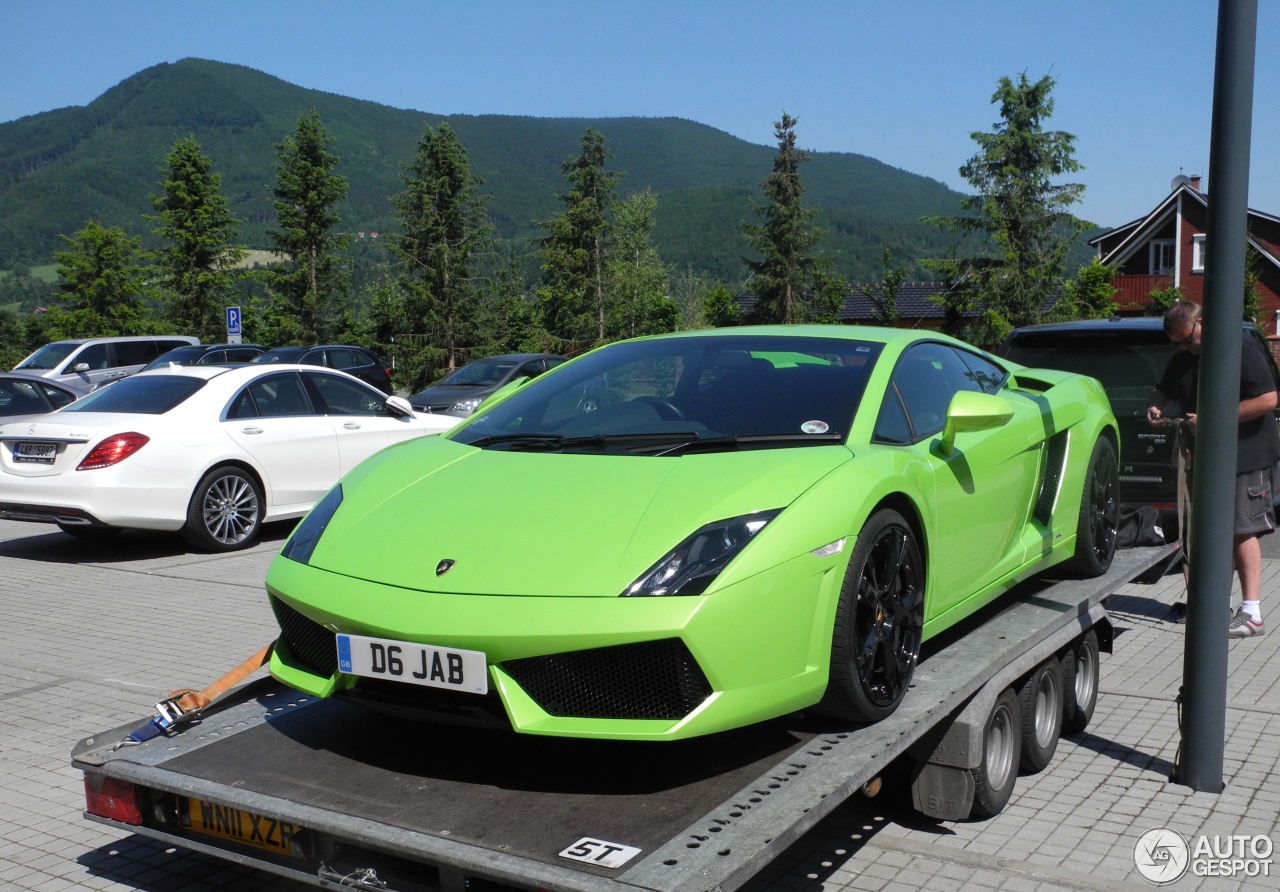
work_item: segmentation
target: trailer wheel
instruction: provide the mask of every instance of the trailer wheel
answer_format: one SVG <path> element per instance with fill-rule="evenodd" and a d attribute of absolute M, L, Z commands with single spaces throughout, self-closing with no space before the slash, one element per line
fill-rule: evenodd
<path fill-rule="evenodd" d="M 860 532 L 841 591 L 835 615 L 829 683 L 817 710 L 838 720 L 862 723 L 879 721 L 895 711 L 909 685 L 919 657 L 924 617 L 924 563 L 911 525 L 899 512 L 887 508 L 874 514 Z"/>
<path fill-rule="evenodd" d="M 1118 465 L 1115 448 L 1104 435 L 1098 439 L 1094 446 L 1084 483 L 1078 520 L 1075 552 L 1070 567 L 1072 571 L 1083 577 L 1096 577 L 1106 572 L 1112 561 L 1116 546 L 1119 515 L 1119 498 Z"/>
<path fill-rule="evenodd" d="M 1062 664 L 1056 656 L 1037 667 L 1025 681 L 1019 693 L 1021 713 L 1021 748 L 1020 767 L 1024 772 L 1033 773 L 1043 770 L 1052 760 L 1061 733 L 1064 707 L 1064 685 Z"/>
<path fill-rule="evenodd" d="M 1063 732 L 1069 734 L 1079 733 L 1088 726 L 1095 708 L 1099 686 L 1099 648 L 1096 632 L 1091 629 L 1068 648 L 1062 656 L 1063 676 Z"/>
<path fill-rule="evenodd" d="M 206 473 L 194 490 L 187 513 L 187 521 L 182 531 L 186 541 L 194 547 L 213 552 L 223 552 L 249 547 L 257 537 L 263 516 L 261 489 L 255 478 L 249 472 L 237 467 L 228 465 L 215 468 Z"/>
<path fill-rule="evenodd" d="M 971 816 L 979 818 L 993 817 L 1001 812 L 1011 797 L 1016 780 L 1021 742 L 1021 727 L 1018 697 L 1012 688 L 1008 688 L 998 697 L 986 722 L 983 735 L 983 750 L 979 766 L 969 770 L 973 778 L 975 788 Z"/>

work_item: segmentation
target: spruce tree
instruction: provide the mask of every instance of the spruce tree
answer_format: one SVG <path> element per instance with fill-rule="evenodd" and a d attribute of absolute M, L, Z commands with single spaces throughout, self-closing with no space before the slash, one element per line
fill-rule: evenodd
<path fill-rule="evenodd" d="M 232 215 L 227 199 L 221 194 L 221 177 L 212 170 L 212 163 L 192 136 L 178 141 L 167 158 L 167 167 L 163 169 L 162 194 L 152 198 L 157 213 L 148 219 L 159 223 L 154 231 L 165 243 L 156 254 L 156 279 L 166 306 L 166 317 L 178 332 L 195 335 L 204 340 L 215 340 L 225 335 L 224 308 L 235 301 L 238 272 L 236 267 L 246 253 L 235 241 L 241 221 Z"/>
<path fill-rule="evenodd" d="M 295 134 L 277 145 L 276 179 L 271 202 L 277 214 L 277 227 L 267 232 L 276 250 L 286 258 L 282 266 L 271 269 L 267 277 L 270 288 L 282 305 L 277 308 L 296 321 L 302 338 L 320 343 L 331 339 L 346 308 L 350 266 L 342 255 L 351 236 L 336 229 L 341 219 L 336 208 L 348 192 L 347 180 L 333 171 L 339 160 L 328 148 L 334 141 L 326 132 L 317 112 L 298 117 Z"/>
<path fill-rule="evenodd" d="M 965 214 L 924 219 L 949 231 L 979 235 L 985 248 L 979 255 L 924 261 L 955 286 L 951 293 L 958 315 L 974 306 L 985 310 L 984 322 L 973 330 L 956 332 L 982 342 L 995 343 L 1012 327 L 1033 323 L 1062 286 L 1066 253 L 1084 225 L 1067 211 L 1082 198 L 1084 185 L 1056 183 L 1056 178 L 1082 169 L 1074 157 L 1075 136 L 1064 132 L 1044 130 L 1044 122 L 1052 115 L 1054 79 L 1047 75 L 1032 84 L 1023 72 L 1016 81 L 1002 76 L 991 102 L 1000 106 L 1000 119 L 991 132 L 971 133 L 980 150 L 959 169 L 977 193 L 960 201 Z"/>
<path fill-rule="evenodd" d="M 607 316 L 607 335 L 611 338 L 626 338 L 674 331 L 678 308 L 668 294 L 670 272 L 652 242 L 657 198 L 651 190 L 645 189 L 617 203 L 607 252 L 605 282 L 612 301 Z"/>
<path fill-rule="evenodd" d="M 142 298 L 145 292 L 143 264 L 146 258 L 138 237 L 131 238 L 119 227 L 106 228 L 94 220 L 72 236 L 60 236 L 68 250 L 55 252 L 60 289 L 57 295 L 63 305 L 53 309 L 53 326 L 64 337 L 86 337 L 142 334 L 147 327 Z"/>
<path fill-rule="evenodd" d="M 813 225 L 817 210 L 803 206 L 803 189 L 798 168 L 810 156 L 797 148 L 795 129 L 797 121 L 784 112 L 780 121 L 774 123 L 778 149 L 771 174 L 760 184 L 769 204 L 752 204 L 752 210 L 764 220 L 762 224 L 743 224 L 744 235 L 761 258 L 745 260 L 750 272 L 746 287 L 757 297 L 752 320 L 763 323 L 796 323 L 808 320 L 821 293 L 830 296 L 824 287 L 830 283 L 823 277 L 831 262 L 815 249 L 825 233 Z"/>
<path fill-rule="evenodd" d="M 537 292 L 538 307 L 543 326 L 562 352 L 574 351 L 605 340 L 609 298 L 605 285 L 606 246 L 610 236 L 612 211 L 621 174 L 605 171 L 605 164 L 610 156 L 603 135 L 589 128 L 582 138 L 580 154 L 564 163 L 563 174 L 571 190 L 560 198 L 566 208 L 561 215 L 543 224 L 549 233 L 542 241 L 542 276 Z"/>
<path fill-rule="evenodd" d="M 392 238 L 392 250 L 401 263 L 399 283 L 402 294 L 406 333 L 426 336 L 425 341 L 442 351 L 436 356 L 411 348 L 411 341 L 397 353 L 419 379 L 412 383 L 429 383 L 437 369 L 451 370 L 475 357 L 469 355 L 488 340 L 473 266 L 478 256 L 492 248 L 493 230 L 486 211 L 487 197 L 477 191 L 484 181 L 471 173 L 467 151 L 446 122 L 437 127 L 427 126 L 411 163 L 406 165 L 401 178 L 405 189 L 390 199 L 403 231 Z"/>

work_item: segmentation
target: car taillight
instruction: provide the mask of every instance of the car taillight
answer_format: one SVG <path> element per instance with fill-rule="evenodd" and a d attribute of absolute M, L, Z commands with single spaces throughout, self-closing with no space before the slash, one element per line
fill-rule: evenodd
<path fill-rule="evenodd" d="M 86 774 L 84 781 L 86 797 L 86 810 L 88 814 L 113 820 L 132 825 L 142 825 L 142 816 L 136 788 L 132 783 L 102 776 L 93 777 Z"/>
<path fill-rule="evenodd" d="M 99 469 L 111 466 L 123 460 L 136 452 L 149 442 L 149 437 L 135 432 L 128 432 L 110 436 L 99 442 L 79 464 L 76 470 L 88 470 Z"/>

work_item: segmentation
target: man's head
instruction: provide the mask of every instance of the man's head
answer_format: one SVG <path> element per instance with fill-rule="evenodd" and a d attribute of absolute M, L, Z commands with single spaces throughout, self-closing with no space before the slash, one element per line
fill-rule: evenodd
<path fill-rule="evenodd" d="M 1201 337 L 1201 306 L 1193 301 L 1182 300 L 1174 304 L 1166 313 L 1163 320 L 1163 327 L 1166 334 L 1178 349 L 1197 355 L 1200 351 Z"/>

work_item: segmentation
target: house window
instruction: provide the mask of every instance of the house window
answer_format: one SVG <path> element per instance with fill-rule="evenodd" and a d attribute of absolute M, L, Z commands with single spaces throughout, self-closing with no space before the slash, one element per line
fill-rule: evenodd
<path fill-rule="evenodd" d="M 1173 273 L 1175 260 L 1175 245 L 1173 240 L 1152 240 L 1149 246 L 1149 275 L 1169 275 Z"/>
<path fill-rule="evenodd" d="M 1204 234 L 1192 236 L 1192 272 L 1203 272 L 1205 265 L 1206 238 Z"/>

